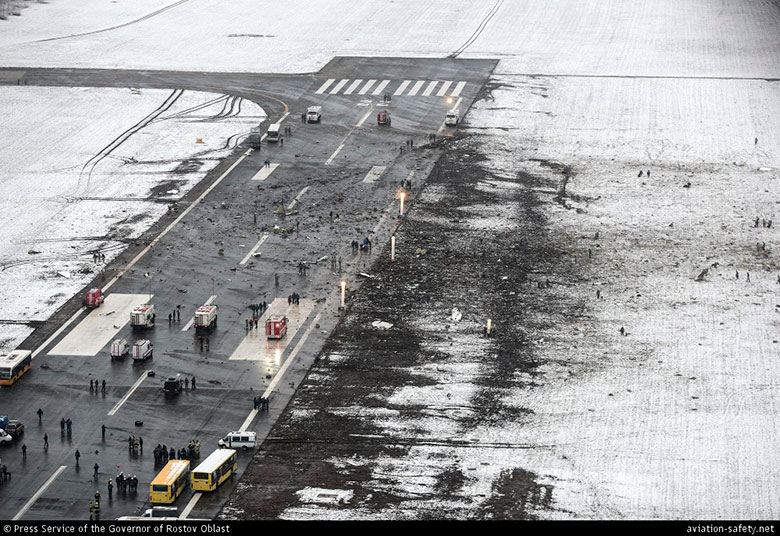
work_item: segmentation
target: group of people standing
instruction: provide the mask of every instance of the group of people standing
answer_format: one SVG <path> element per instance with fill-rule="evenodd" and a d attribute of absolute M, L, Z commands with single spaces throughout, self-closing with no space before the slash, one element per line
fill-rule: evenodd
<path fill-rule="evenodd" d="M 269 399 L 265 397 L 254 397 L 253 402 L 255 410 L 264 411 L 268 411 L 269 407 Z"/>

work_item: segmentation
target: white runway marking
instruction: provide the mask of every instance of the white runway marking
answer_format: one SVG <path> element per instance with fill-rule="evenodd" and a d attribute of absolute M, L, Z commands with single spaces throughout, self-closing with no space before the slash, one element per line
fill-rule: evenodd
<path fill-rule="evenodd" d="M 184 332 L 188 331 L 194 322 L 195 321 L 195 317 L 193 316 L 182 329 L 181 331 Z M 204 305 L 211 305 L 211 304 L 215 298 L 216 300 L 216 295 L 211 295 Z"/>
<path fill-rule="evenodd" d="M 307 186 L 302 189 L 290 204 L 288 205 L 287 210 L 292 210 L 295 206 L 300 200 L 300 199 L 306 192 L 309 188 L 309 186 Z"/>
<path fill-rule="evenodd" d="M 344 143 L 341 143 L 334 152 L 325 163 L 325 165 L 330 165 L 331 163 L 338 154 L 342 149 L 344 147 Z"/>
<path fill-rule="evenodd" d="M 368 80 L 361 90 L 357 93 L 360 95 L 365 95 L 370 89 L 376 81 L 375 79 L 370 79 L 372 80 Z"/>
<path fill-rule="evenodd" d="M 270 175 L 279 165 L 278 163 L 273 163 L 268 167 L 263 167 L 252 177 L 251 181 L 263 181 L 267 179 Z"/>
<path fill-rule="evenodd" d="M 255 253 L 260 246 L 266 241 L 269 235 L 265 234 L 251 250 L 247 254 L 238 265 L 245 265 L 248 261 Z"/>
<path fill-rule="evenodd" d="M 440 97 L 445 95 L 447 90 L 448 90 L 452 83 L 452 81 L 445 81 L 439 90 L 436 95 Z"/>
<path fill-rule="evenodd" d="M 466 84 L 466 82 L 462 81 L 460 83 L 459 81 L 455 88 L 451 94 L 452 97 L 456 97 L 460 96 L 461 93 Z"/>
<path fill-rule="evenodd" d="M 327 81 L 323 83 L 320 87 L 315 93 L 317 94 L 321 94 L 325 92 L 329 86 L 335 82 L 335 79 L 328 79 Z"/>
<path fill-rule="evenodd" d="M 398 88 L 393 94 L 395 96 L 401 95 L 406 88 L 411 82 L 411 80 L 404 80 L 400 86 Z"/>
<path fill-rule="evenodd" d="M 273 379 L 266 391 L 261 396 L 265 398 L 269 398 L 278 383 L 283 377 L 289 367 L 293 362 L 301 348 L 302 348 L 311 332 L 318 322 L 322 313 L 318 312 L 301 338 Z M 258 412 L 257 410 L 251 410 L 244 422 L 238 430 L 247 430 L 256 416 Z"/>
<path fill-rule="evenodd" d="M 432 92 L 435 88 L 438 83 L 438 81 L 433 81 L 429 83 L 429 84 L 426 88 L 422 94 L 422 96 L 430 96 Z"/>
<path fill-rule="evenodd" d="M 382 80 L 382 81 L 375 89 L 372 93 L 372 95 L 379 95 L 390 82 L 390 80 Z"/>
<path fill-rule="evenodd" d="M 141 384 L 148 376 L 148 372 L 144 371 L 142 374 L 130 389 L 117 403 L 108 413 L 107 415 L 110 416 L 114 415 Z"/>
<path fill-rule="evenodd" d="M 129 322 L 131 311 L 137 306 L 151 301 L 152 296 L 145 294 L 109 294 L 102 305 L 92 311 L 67 335 L 50 351 L 49 355 L 95 356 Z"/>
<path fill-rule="evenodd" d="M 83 305 L 79 310 L 74 313 L 61 327 L 57 330 L 41 345 L 32 353 L 32 358 L 34 358 L 47 346 L 57 337 L 74 321 L 79 317 L 86 308 Z"/>
<path fill-rule="evenodd" d="M 61 465 L 49 478 L 23 506 L 12 519 L 14 521 L 19 520 L 40 497 L 54 481 L 67 467 L 66 465 Z"/>
<path fill-rule="evenodd" d="M 280 359 L 286 348 L 314 307 L 315 303 L 311 300 L 301 299 L 299 305 L 289 305 L 284 298 L 275 298 L 258 321 L 258 329 L 253 329 L 248 332 L 243 340 L 229 358 L 229 360 L 261 361 L 267 363 L 269 368 L 278 368 L 281 364 Z M 267 340 L 265 332 L 265 321 L 271 315 L 278 315 L 283 314 L 288 317 L 288 331 L 284 338 Z"/>
<path fill-rule="evenodd" d="M 334 87 L 329 93 L 334 94 L 338 93 L 349 80 L 350 79 L 341 79 Z"/>
<path fill-rule="evenodd" d="M 199 500 L 202 495 L 202 492 L 196 492 L 184 509 L 178 519 L 186 519 L 193 509 Z"/>
<path fill-rule="evenodd" d="M 357 79 L 344 91 L 344 95 L 351 95 L 363 81 L 362 79 Z"/>
<path fill-rule="evenodd" d="M 412 88 L 410 90 L 407 94 L 407 96 L 415 96 L 423 85 L 425 81 L 416 81 Z"/>
<path fill-rule="evenodd" d="M 330 165 L 335 158 L 343 148 L 347 139 L 352 133 L 355 129 L 359 127 L 372 115 L 373 111 L 373 106 L 371 106 L 368 111 L 364 114 L 357 124 L 349 131 L 342 141 L 342 142 L 328 159 L 325 163 L 325 165 Z"/>
<path fill-rule="evenodd" d="M 371 184 L 375 183 L 381 176 L 384 172 L 387 166 L 373 166 L 367 174 L 361 183 Z"/>

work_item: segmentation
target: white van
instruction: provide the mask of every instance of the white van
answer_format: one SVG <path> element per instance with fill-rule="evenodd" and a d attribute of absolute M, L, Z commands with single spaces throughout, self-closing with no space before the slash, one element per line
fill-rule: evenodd
<path fill-rule="evenodd" d="M 120 358 L 120 359 L 126 357 L 130 352 L 131 347 L 129 343 L 126 339 L 115 339 L 111 344 L 110 353 L 111 359 Z"/>
<path fill-rule="evenodd" d="M 148 340 L 137 340 L 134 344 L 132 350 L 132 356 L 134 360 L 144 360 L 149 359 L 153 357 L 153 347 L 152 343 Z"/>
<path fill-rule="evenodd" d="M 281 127 L 279 123 L 276 123 L 269 126 L 267 133 L 267 138 L 266 138 L 268 142 L 275 142 L 279 141 L 280 137 L 280 131 Z"/>
<path fill-rule="evenodd" d="M 445 119 L 445 126 L 457 126 L 459 122 L 459 110 L 454 108 L 447 112 Z"/>
<path fill-rule="evenodd" d="M 232 431 L 223 438 L 218 441 L 218 445 L 222 447 L 235 449 L 240 448 L 243 450 L 247 450 L 256 446 L 256 433 L 248 431 Z"/>

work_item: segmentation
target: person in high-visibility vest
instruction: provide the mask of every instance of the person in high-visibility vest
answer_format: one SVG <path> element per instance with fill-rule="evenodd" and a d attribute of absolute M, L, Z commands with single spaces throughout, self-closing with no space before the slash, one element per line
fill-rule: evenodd
<path fill-rule="evenodd" d="M 99 522 L 100 518 L 100 503 L 98 502 L 94 504 L 94 520 Z"/>
<path fill-rule="evenodd" d="M 90 502 L 89 505 L 89 510 L 90 518 L 89 516 L 90 521 L 94 520 L 94 506 L 92 502 Z"/>

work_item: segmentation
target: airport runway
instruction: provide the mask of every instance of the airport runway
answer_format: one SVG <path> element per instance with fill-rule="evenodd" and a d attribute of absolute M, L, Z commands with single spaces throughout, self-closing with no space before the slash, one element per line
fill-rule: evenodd
<path fill-rule="evenodd" d="M 339 281 L 346 280 L 350 295 L 386 245 L 398 221 L 400 182 L 413 181 L 410 203 L 443 148 L 430 142 L 429 135 L 452 136 L 456 130 L 442 126 L 446 110 L 456 105 L 464 116 L 496 64 L 494 60 L 374 58 L 335 58 L 320 73 L 299 75 L 45 69 L 21 69 L 16 82 L 29 85 L 176 88 L 234 94 L 256 101 L 269 113 L 270 121 L 292 129 L 281 144 L 264 142 L 259 150 L 241 146 L 136 244 L 128 249 L 95 285 L 106 289 L 107 302 L 93 312 L 81 310 L 77 296 L 22 345 L 37 352 L 32 369 L 17 385 L 0 389 L 2 413 L 26 422 L 24 439 L 0 450 L 0 455 L 13 474 L 11 483 L 0 487 L 0 503 L 9 516 L 21 519 L 86 519 L 94 492 L 100 489 L 103 520 L 148 509 L 148 484 L 156 473 L 151 450 L 159 443 L 179 450 L 193 438 L 201 440 L 202 459 L 217 447 L 216 441 L 228 431 L 247 428 L 263 439 L 292 396 L 339 318 Z M 251 459 L 251 453 L 239 453 L 239 474 L 212 494 L 195 495 L 188 489 L 175 505 L 193 518 L 214 517 Z M 268 314 L 281 313 L 290 317 L 290 332 L 280 342 L 265 340 L 261 317 L 258 331 L 245 329 L 249 304 L 270 303 Z M 154 345 L 154 358 L 143 362 L 109 359 L 110 340 L 148 338 Z M 197 307 L 209 301 L 219 307 L 218 327 L 202 345 L 189 322 Z M 130 310 L 151 295 L 158 312 L 155 329 L 134 334 L 128 323 Z M 139 476 L 138 494 L 107 494 L 106 482 L 120 471 Z M 197 380 L 197 387 L 167 399 L 161 389 L 165 377 L 178 375 Z M 321 124 L 302 124 L 301 115 L 310 104 L 323 106 Z M 143 436 L 145 451 L 137 456 L 127 449 L 128 435 Z M 252 398 L 264 395 L 270 397 L 270 412 L 253 412 Z M 370 238 L 373 252 L 353 252 L 350 242 Z M 392 113 L 392 126 L 377 126 L 376 115 L 384 109 Z M 89 392 L 90 380 L 106 380 L 107 392 Z M 73 420 L 72 434 L 60 434 L 60 418 Z M 286 303 L 293 291 L 301 295 L 300 306 Z M 178 310 L 182 320 L 168 323 L 168 313 Z M 22 460 L 20 443 L 28 445 L 27 460 Z M 298 274 L 300 262 L 307 262 L 307 275 Z M 43 451 L 43 434 L 49 434 L 49 450 Z M 43 409 L 43 422 L 38 425 L 36 411 Z M 93 464 L 99 464 L 98 479 L 93 479 Z M 74 455 L 77 448 L 82 456 L 77 468 Z"/>

